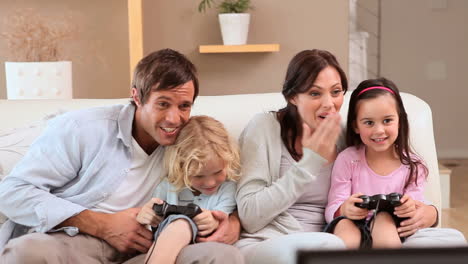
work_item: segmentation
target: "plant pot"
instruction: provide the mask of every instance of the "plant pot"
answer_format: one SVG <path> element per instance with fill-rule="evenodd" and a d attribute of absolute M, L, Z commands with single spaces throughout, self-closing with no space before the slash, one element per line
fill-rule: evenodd
<path fill-rule="evenodd" d="M 243 45 L 247 43 L 247 39 L 249 27 L 250 19 L 250 14 L 246 13 L 224 13 L 218 15 L 220 24 L 223 42 L 224 45 Z"/>
<path fill-rule="evenodd" d="M 56 62 L 5 62 L 7 93 L 7 99 L 72 99 L 72 65 L 71 61 L 58 61 Z"/>

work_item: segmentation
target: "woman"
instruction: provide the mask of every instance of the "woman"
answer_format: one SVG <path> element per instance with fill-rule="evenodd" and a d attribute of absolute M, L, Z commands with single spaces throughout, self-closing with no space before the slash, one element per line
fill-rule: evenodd
<path fill-rule="evenodd" d="M 341 131 L 339 111 L 342 105 L 347 86 L 346 76 L 333 54 L 322 50 L 305 50 L 297 54 L 289 64 L 282 92 L 288 105 L 276 112 L 258 114 L 249 123 L 242 133 L 240 140 L 242 173 L 237 192 L 238 212 L 245 231 L 237 245 L 246 258 L 246 263 L 294 263 L 297 249 L 345 249 L 344 244 L 339 238 L 331 234 L 321 232 L 325 224 L 324 214 L 330 182 L 330 172 L 338 151 L 344 147 L 338 137 Z M 407 236 L 416 232 L 420 228 L 433 226 L 436 222 L 437 214 L 435 207 L 421 204 L 414 217 L 402 223 L 400 235 Z M 441 232 L 427 232 L 418 237 L 415 233 L 416 239 L 408 239 L 406 243 L 418 246 L 434 243 L 440 235 L 463 242 L 464 238 L 458 231 L 437 229 Z"/>

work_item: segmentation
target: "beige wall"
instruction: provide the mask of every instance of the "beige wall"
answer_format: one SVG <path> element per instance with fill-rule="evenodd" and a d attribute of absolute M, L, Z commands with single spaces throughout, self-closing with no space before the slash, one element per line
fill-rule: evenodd
<path fill-rule="evenodd" d="M 160 0 L 144 0 L 143 5 L 143 33 L 144 39 L 143 46 L 145 55 L 155 50 L 168 47 L 175 49 L 187 55 L 198 66 L 202 95 L 212 95 L 245 93 L 280 92 L 289 60 L 299 51 L 312 48 L 326 49 L 334 53 L 345 70 L 347 70 L 348 44 L 348 0 L 297 0 L 293 1 L 273 0 L 252 0 L 255 9 L 251 11 L 251 21 L 248 44 L 280 43 L 280 52 L 274 53 L 214 54 L 199 54 L 198 45 L 222 44 L 221 36 L 216 12 L 214 8 L 203 14 L 198 13 L 197 8 L 199 1 L 187 0 L 170 1 Z"/>
<path fill-rule="evenodd" d="M 129 74 L 128 28 L 127 11 L 127 0 L 49 0 L 23 0 L 7 1 L 1 0 L 0 5 L 0 18 L 4 18 L 8 14 L 18 8 L 37 8 L 41 14 L 61 14 L 69 11 L 76 15 L 74 19 L 83 30 L 75 44 L 73 57 L 73 92 L 74 98 L 120 98 L 129 96 L 130 79 Z M 4 62 L 7 56 L 4 40 L 0 39 L 0 98 L 6 98 Z M 3 29 L 3 24 L 0 24 L 0 33 Z"/>
<path fill-rule="evenodd" d="M 466 49 L 468 45 L 468 1 L 462 0 L 431 1 L 421 0 L 382 0 L 382 75 L 394 80 L 401 90 L 414 94 L 428 102 L 432 108 L 438 156 L 446 158 L 453 157 L 468 157 L 468 141 L 466 137 L 468 133 L 468 108 L 466 108 L 468 96 L 468 89 L 466 79 L 468 71 L 468 53 Z M 448 7 L 441 9 L 431 9 L 431 3 L 442 4 L 446 3 Z M 413 131 L 413 133 L 424 133 L 424 131 Z"/>

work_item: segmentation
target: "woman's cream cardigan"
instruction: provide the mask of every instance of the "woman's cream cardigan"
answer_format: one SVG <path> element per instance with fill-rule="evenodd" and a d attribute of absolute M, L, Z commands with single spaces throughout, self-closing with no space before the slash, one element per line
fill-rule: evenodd
<path fill-rule="evenodd" d="M 282 143 L 280 133 L 280 125 L 275 116 L 276 112 L 258 114 L 250 121 L 242 133 L 239 140 L 241 155 L 242 174 L 237 189 L 237 196 L 238 212 L 244 230 L 241 235 L 241 239 L 235 245 L 241 248 L 252 245 L 257 242 L 283 235 L 302 231 L 300 224 L 287 210 L 303 193 L 307 185 L 320 177 L 330 177 L 331 165 L 323 158 L 311 150 L 304 147 L 302 159 L 291 167 L 284 176 L 279 178 Z M 323 196 L 328 196 L 328 188 L 324 187 L 322 192 Z"/>

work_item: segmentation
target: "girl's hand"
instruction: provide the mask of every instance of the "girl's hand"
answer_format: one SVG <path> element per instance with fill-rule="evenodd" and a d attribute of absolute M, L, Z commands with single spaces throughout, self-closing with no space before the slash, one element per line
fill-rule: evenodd
<path fill-rule="evenodd" d="M 336 158 L 336 143 L 338 139 L 341 129 L 340 122 L 341 118 L 339 113 L 335 113 L 327 116 L 313 132 L 311 128 L 307 124 L 303 123 L 302 146 L 308 148 L 312 150 L 330 162 L 333 162 Z"/>
<path fill-rule="evenodd" d="M 219 221 L 213 217 L 213 216 L 210 210 L 201 209 L 204 211 L 193 218 L 193 219 L 196 224 L 198 228 L 198 236 L 206 236 L 210 234 L 215 231 L 218 227 L 219 225 Z"/>
<path fill-rule="evenodd" d="M 414 200 L 408 195 L 404 194 L 400 201 L 402 204 L 399 206 L 395 207 L 394 214 L 399 217 L 402 218 L 410 218 L 414 216 L 416 209 L 416 204 Z"/>
<path fill-rule="evenodd" d="M 144 225 L 150 225 L 154 227 L 158 226 L 159 224 L 163 219 L 154 212 L 153 207 L 154 204 L 162 204 L 163 202 L 161 199 L 157 198 L 153 198 L 145 204 L 141 209 L 136 218 L 137 222 Z"/>
<path fill-rule="evenodd" d="M 339 210 L 341 215 L 353 220 L 358 220 L 366 218 L 368 214 L 368 210 L 366 209 L 355 206 L 355 203 L 362 203 L 363 199 L 359 198 L 357 198 L 363 194 L 361 193 L 357 193 L 352 195 L 341 205 L 341 206 Z"/>

